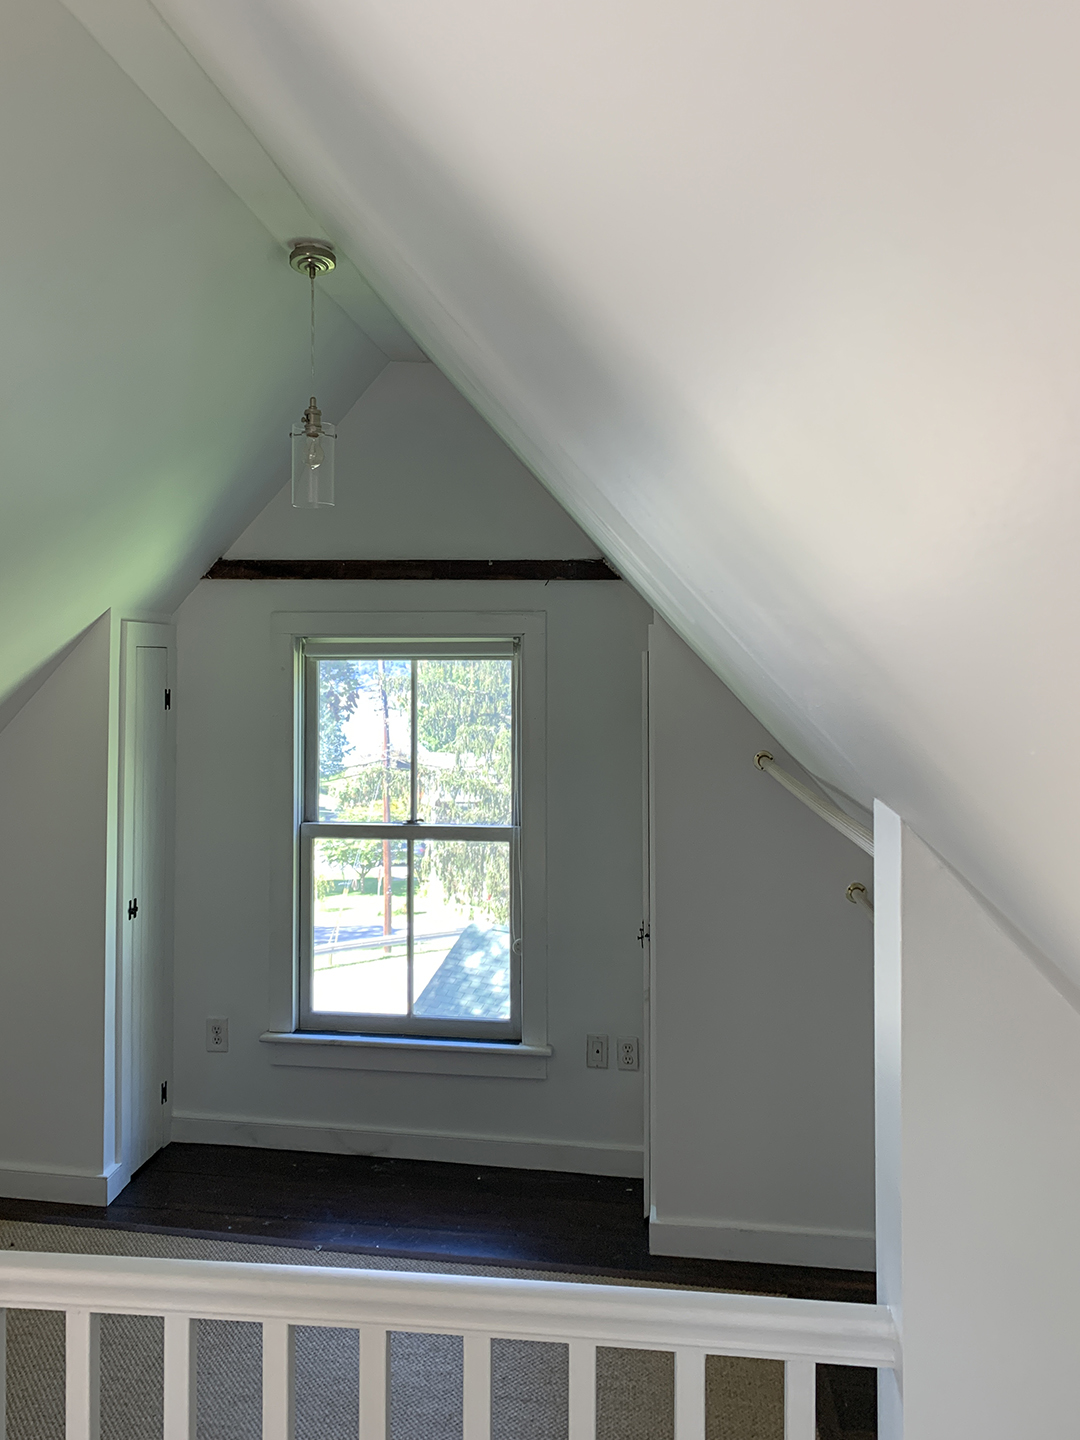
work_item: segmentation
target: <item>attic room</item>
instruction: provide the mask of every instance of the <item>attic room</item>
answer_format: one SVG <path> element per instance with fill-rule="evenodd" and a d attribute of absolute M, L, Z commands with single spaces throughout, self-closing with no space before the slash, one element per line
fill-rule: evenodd
<path fill-rule="evenodd" d="M 1071 747 L 1077 515 L 1076 14 L 1061 4 L 961 12 L 790 5 L 637 7 L 172 0 L 11 0 L 0 23 L 0 172 L 11 218 L 0 327 L 5 448 L 0 495 L 0 1278 L 0 1418 L 9 1440 L 278 1437 L 851 1440 L 1073 1433 L 1080 976 Z"/>

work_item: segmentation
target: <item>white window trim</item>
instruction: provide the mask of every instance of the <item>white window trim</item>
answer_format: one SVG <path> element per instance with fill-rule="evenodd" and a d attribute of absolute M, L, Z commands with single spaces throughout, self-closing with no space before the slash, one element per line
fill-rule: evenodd
<path fill-rule="evenodd" d="M 544 1078 L 549 1050 L 547 1030 L 546 831 L 546 614 L 537 612 L 467 611 L 276 612 L 271 618 L 277 667 L 281 674 L 274 728 L 284 739 L 270 782 L 273 862 L 271 875 L 269 1027 L 261 1039 L 274 1047 L 274 1064 L 459 1074 Z M 314 636 L 329 639 L 389 639 L 419 635 L 452 638 L 464 635 L 520 636 L 521 812 L 521 1041 L 502 1042 L 299 1031 L 299 857 L 297 841 L 300 818 L 298 787 L 294 781 L 302 761 L 303 726 L 298 639 Z"/>
<path fill-rule="evenodd" d="M 300 826 L 300 1030 L 328 1033 L 364 1033 L 434 1039 L 496 1040 L 520 1044 L 520 979 L 522 950 L 519 918 L 520 902 L 521 766 L 520 743 L 520 638 L 431 637 L 397 643 L 392 636 L 373 641 L 305 639 L 299 643 L 302 650 L 305 728 L 303 776 L 296 777 L 304 792 L 304 821 Z M 311 1009 L 313 953 L 311 949 L 313 848 L 319 837 L 343 835 L 347 829 L 340 822 L 322 823 L 319 818 L 317 668 L 320 658 L 378 654 L 409 657 L 414 666 L 419 658 L 494 654 L 511 663 L 513 775 L 511 813 L 502 824 L 435 824 L 411 814 L 419 802 L 418 769 L 412 768 L 410 820 L 348 827 L 348 832 L 405 843 L 434 839 L 495 841 L 507 845 L 510 888 L 509 945 L 509 1013 L 504 1020 L 466 1021 L 417 1016 L 410 1010 L 407 1016 L 358 1015 L 323 1013 Z M 414 723 L 410 740 L 415 763 L 419 734 Z M 413 676 L 413 716 L 417 702 L 415 669 Z"/>

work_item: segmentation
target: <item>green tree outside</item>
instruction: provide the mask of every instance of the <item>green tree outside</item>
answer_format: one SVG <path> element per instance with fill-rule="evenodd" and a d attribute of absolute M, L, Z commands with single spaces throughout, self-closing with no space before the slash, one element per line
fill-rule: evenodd
<path fill-rule="evenodd" d="M 417 691 L 417 820 L 430 824 L 512 824 L 513 731 L 512 726 L 512 665 L 508 659 L 421 659 L 417 661 L 350 659 L 319 662 L 319 793 L 332 797 L 335 819 L 365 823 L 408 820 L 411 800 L 410 755 L 393 750 L 390 716 L 402 723 L 410 713 L 414 666 Z M 416 884 L 437 878 L 448 898 L 499 925 L 509 925 L 509 847 L 503 843 L 436 841 L 416 844 Z M 367 875 L 382 864 L 384 874 L 389 874 L 389 840 L 343 839 L 324 846 L 324 854 L 340 867 L 342 879 L 361 888 Z M 381 752 L 364 763 L 349 764 L 351 748 L 346 732 L 348 722 L 362 704 L 371 706 L 382 726 Z M 321 880 L 320 893 L 330 893 L 331 881 Z M 386 930 L 388 934 L 390 894 L 386 893 Z"/>

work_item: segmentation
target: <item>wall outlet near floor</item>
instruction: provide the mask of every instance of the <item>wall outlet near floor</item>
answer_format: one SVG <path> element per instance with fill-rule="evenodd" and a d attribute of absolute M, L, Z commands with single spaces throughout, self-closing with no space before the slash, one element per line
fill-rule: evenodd
<path fill-rule="evenodd" d="M 619 1037 L 617 1041 L 617 1062 L 619 1070 L 632 1071 L 637 1071 L 640 1065 L 639 1048 L 639 1041 L 637 1037 Z"/>
<path fill-rule="evenodd" d="M 207 1018 L 206 1023 L 206 1051 L 221 1053 L 229 1051 L 229 1023 L 227 1018 Z"/>
<path fill-rule="evenodd" d="M 586 1063 L 588 1068 L 608 1069 L 608 1035 L 589 1034 L 587 1038 Z"/>

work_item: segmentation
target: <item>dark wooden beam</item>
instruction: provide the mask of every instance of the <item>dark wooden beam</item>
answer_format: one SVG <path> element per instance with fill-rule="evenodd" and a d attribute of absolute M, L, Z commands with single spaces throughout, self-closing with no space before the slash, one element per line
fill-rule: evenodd
<path fill-rule="evenodd" d="M 221 558 L 211 567 L 204 578 L 234 580 L 534 580 L 619 580 L 619 576 L 603 558 L 556 560 L 492 560 L 448 559 L 441 560 L 291 559 L 229 559 Z"/>

